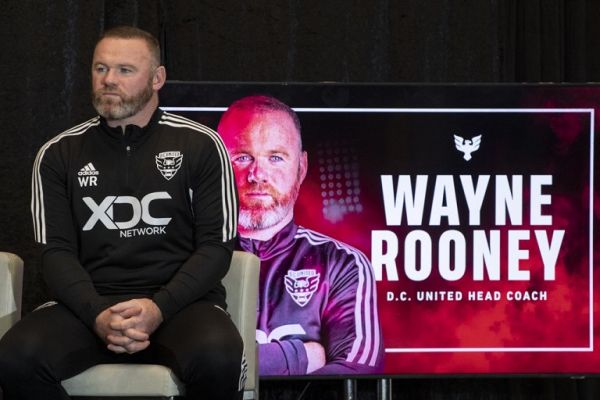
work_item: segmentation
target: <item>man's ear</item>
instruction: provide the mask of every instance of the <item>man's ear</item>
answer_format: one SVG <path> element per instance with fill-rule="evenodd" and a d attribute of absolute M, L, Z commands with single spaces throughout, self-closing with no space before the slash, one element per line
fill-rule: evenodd
<path fill-rule="evenodd" d="M 155 91 L 156 91 L 160 90 L 165 83 L 166 81 L 166 70 L 164 66 L 160 66 L 155 69 L 154 74 L 152 81 L 152 86 Z"/>
<path fill-rule="evenodd" d="M 300 185 L 303 182 L 306 176 L 308 167 L 307 153 L 306 151 L 302 151 L 300 158 L 299 173 L 298 171 Z"/>

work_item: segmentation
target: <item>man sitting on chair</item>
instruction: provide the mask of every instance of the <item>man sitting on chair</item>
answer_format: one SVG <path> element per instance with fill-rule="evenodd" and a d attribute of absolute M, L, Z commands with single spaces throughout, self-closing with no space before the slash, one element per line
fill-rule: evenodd
<path fill-rule="evenodd" d="M 99 115 L 54 137 L 39 150 L 33 169 L 32 213 L 36 241 L 43 246 L 42 270 L 44 279 L 56 301 L 25 316 L 0 340 L 0 383 L 7 399 L 68 399 L 60 382 L 100 363 L 154 363 L 170 367 L 186 386 L 186 397 L 192 399 L 224 399 L 241 398 L 244 380 L 243 344 L 235 326 L 226 312 L 224 289 L 220 282 L 228 270 L 236 236 L 237 202 L 233 173 L 224 145 L 215 132 L 199 124 L 158 109 L 158 92 L 166 80 L 165 68 L 160 65 L 160 50 L 157 40 L 147 32 L 131 27 L 120 27 L 106 31 L 95 47 L 92 68 L 92 100 Z"/>

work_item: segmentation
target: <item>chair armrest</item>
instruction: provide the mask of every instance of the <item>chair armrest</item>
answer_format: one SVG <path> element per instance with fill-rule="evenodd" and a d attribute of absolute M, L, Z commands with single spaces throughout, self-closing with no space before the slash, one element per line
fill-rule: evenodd
<path fill-rule="evenodd" d="M 234 251 L 229 270 L 227 274 L 222 281 L 227 293 L 228 312 L 230 313 L 232 320 L 238 329 L 244 342 L 246 358 L 249 367 L 246 385 L 246 389 L 251 388 L 257 393 L 258 391 L 258 376 L 256 342 L 256 328 L 257 302 L 258 294 L 260 261 L 258 257 L 251 253 L 239 251 Z"/>
<path fill-rule="evenodd" d="M 5 252 L 0 252 L 0 337 L 21 318 L 22 283 L 23 279 L 23 262 L 21 258 L 14 254 Z"/>
<path fill-rule="evenodd" d="M 231 315 L 233 321 L 240 332 L 242 333 L 249 328 L 252 332 L 252 344 L 255 340 L 257 298 L 258 292 L 259 268 L 260 262 L 257 256 L 250 253 L 234 250 L 229 271 L 222 281 L 227 293 L 227 297 L 228 311 Z"/>

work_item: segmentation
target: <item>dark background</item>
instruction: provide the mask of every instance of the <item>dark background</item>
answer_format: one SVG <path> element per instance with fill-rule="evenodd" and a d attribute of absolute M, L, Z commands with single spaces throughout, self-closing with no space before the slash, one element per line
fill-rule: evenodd
<path fill-rule="evenodd" d="M 526 82 L 591 82 L 600 80 L 600 0 L 265 0 L 249 1 L 217 0 L 128 0 L 60 0 L 54 1 L 0 0 L 0 125 L 1 129 L 0 186 L 0 250 L 18 253 L 25 260 L 24 305 L 25 314 L 47 298 L 39 274 L 39 255 L 33 243 L 29 204 L 31 167 L 37 150 L 47 139 L 95 114 L 89 103 L 89 69 L 94 43 L 104 28 L 122 24 L 136 25 L 158 36 L 164 49 L 163 59 L 170 80 L 297 82 L 345 82 L 505 83 Z M 597 399 L 600 395 L 598 379 L 540 378 L 399 378 L 393 381 L 394 399 L 557 399 Z M 342 399 L 342 381 L 330 380 L 261 381 L 261 399 Z M 358 399 L 376 399 L 375 381 L 359 380 Z"/>

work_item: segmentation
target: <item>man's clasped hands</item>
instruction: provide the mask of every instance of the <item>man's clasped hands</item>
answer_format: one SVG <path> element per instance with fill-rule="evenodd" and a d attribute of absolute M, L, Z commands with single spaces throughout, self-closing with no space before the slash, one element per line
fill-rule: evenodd
<path fill-rule="evenodd" d="M 116 353 L 127 353 L 132 354 L 145 349 L 150 345 L 150 335 L 156 330 L 163 320 L 161 311 L 156 304 L 150 299 L 144 298 L 140 298 L 118 303 L 104 310 L 96 317 L 95 324 L 95 332 L 107 345 L 108 349 Z"/>

